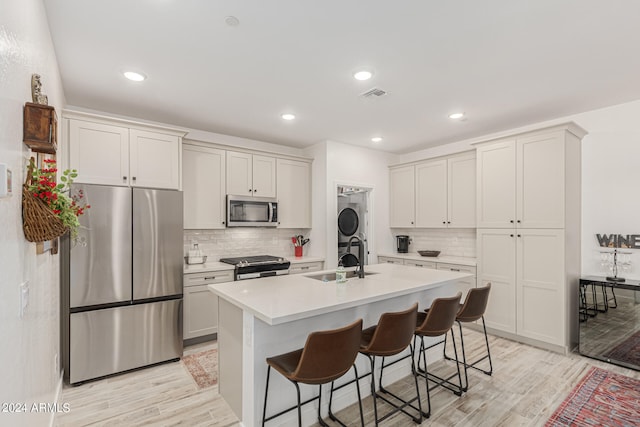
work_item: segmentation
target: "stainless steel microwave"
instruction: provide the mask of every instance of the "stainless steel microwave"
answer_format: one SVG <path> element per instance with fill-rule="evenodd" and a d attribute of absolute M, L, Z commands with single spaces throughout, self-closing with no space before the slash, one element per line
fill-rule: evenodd
<path fill-rule="evenodd" d="M 227 227 L 276 227 L 278 223 L 277 210 L 277 199 L 271 198 L 245 196 L 227 195 Z"/>

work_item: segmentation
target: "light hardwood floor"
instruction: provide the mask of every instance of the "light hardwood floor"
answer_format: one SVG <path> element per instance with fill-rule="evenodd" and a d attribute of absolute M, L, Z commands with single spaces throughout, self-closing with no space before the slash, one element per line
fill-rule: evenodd
<path fill-rule="evenodd" d="M 604 363 L 574 354 L 566 356 L 496 337 L 490 336 L 490 343 L 494 365 L 494 373 L 491 377 L 470 369 L 469 391 L 459 398 L 441 387 L 431 393 L 432 416 L 421 425 L 430 426 L 538 426 L 544 424 L 564 398 L 591 366 L 596 366 L 639 379 L 639 372 Z M 240 424 L 219 394 L 216 386 L 202 390 L 198 389 L 182 362 L 175 362 L 78 386 L 64 388 L 61 402 L 70 404 L 71 412 L 57 416 L 56 426 L 144 426 L 234 426 Z M 481 352 L 485 343 L 482 334 L 465 329 L 465 341 L 470 359 Z M 336 414 L 350 425 L 359 425 L 357 406 L 353 405 Z M 387 388 L 400 394 L 414 392 L 413 378 L 408 377 Z M 383 426 L 410 426 L 414 424 L 406 415 L 397 414 L 383 422 Z M 454 362 L 439 361 L 428 367 L 435 373 L 453 372 Z M 372 398 L 364 399 L 365 422 L 370 425 L 373 419 Z M 185 348 L 185 355 L 213 347 L 214 343 Z M 423 405 L 427 404 L 423 379 L 420 383 Z M 379 410 L 382 414 L 389 408 L 380 403 Z M 291 387 L 292 403 L 295 398 L 295 389 Z M 270 425 L 279 425 L 275 419 Z"/>

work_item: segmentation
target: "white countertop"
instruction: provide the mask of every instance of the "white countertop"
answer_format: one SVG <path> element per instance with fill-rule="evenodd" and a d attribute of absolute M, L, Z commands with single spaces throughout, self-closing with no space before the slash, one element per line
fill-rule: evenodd
<path fill-rule="evenodd" d="M 307 277 L 319 275 L 324 272 L 316 272 L 304 275 L 291 275 L 261 278 L 260 280 L 249 280 L 208 285 L 209 289 L 220 297 L 245 310 L 270 325 L 276 325 L 391 298 L 437 287 L 472 275 L 467 273 L 455 272 L 384 263 L 366 266 L 366 272 L 379 273 L 367 275 L 364 279 L 350 278 L 347 283 L 338 285 L 335 281 L 325 282 Z M 332 274 L 335 270 L 324 270 Z"/>
<path fill-rule="evenodd" d="M 469 266 L 476 266 L 477 264 L 476 258 L 469 257 L 449 256 L 445 256 L 441 255 L 437 257 L 428 257 L 422 256 L 416 252 L 404 253 L 391 252 L 387 253 L 378 253 L 378 256 L 407 259 L 416 260 L 437 262 L 438 263 L 446 263 L 462 265 Z"/>

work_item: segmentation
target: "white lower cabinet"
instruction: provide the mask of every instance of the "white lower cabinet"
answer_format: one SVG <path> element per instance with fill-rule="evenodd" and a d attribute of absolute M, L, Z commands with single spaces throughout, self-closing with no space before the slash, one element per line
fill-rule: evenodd
<path fill-rule="evenodd" d="M 465 298 L 469 289 L 476 287 L 476 267 L 453 264 L 445 263 L 437 263 L 437 269 L 458 272 L 463 272 L 473 274 L 473 277 L 468 277 L 468 278 L 459 280 L 456 284 L 456 292 L 462 292 L 462 297 L 461 301 L 464 301 Z"/>
<path fill-rule="evenodd" d="M 378 256 L 378 263 L 386 263 L 403 265 L 405 261 L 401 258 L 395 258 L 382 256 Z"/>
<path fill-rule="evenodd" d="M 485 317 L 487 326 L 495 329 L 559 346 L 564 346 L 566 341 L 566 287 L 564 256 L 564 230 L 548 229 L 477 229 L 478 257 L 478 274 L 480 287 L 490 282 L 492 286 Z"/>
<path fill-rule="evenodd" d="M 401 258 L 382 256 L 378 256 L 378 263 L 387 263 L 419 267 L 458 272 L 463 272 L 472 274 L 474 276 L 459 280 L 455 285 L 455 290 L 454 294 L 460 291 L 462 294 L 462 301 L 464 301 L 467 293 L 470 288 L 476 287 L 476 267 L 451 263 L 446 263 L 434 261 L 422 260 L 411 258 Z"/>
<path fill-rule="evenodd" d="M 320 261 L 315 262 L 293 263 L 290 265 L 289 274 L 295 274 L 308 273 L 310 272 L 319 271 L 323 269 L 324 262 Z"/>
<path fill-rule="evenodd" d="M 207 289 L 207 285 L 217 283 L 229 282 L 234 280 L 233 274 L 233 270 L 227 270 L 202 273 L 190 273 L 184 275 L 184 299 L 183 322 L 183 340 L 201 337 L 217 333 L 218 329 L 218 297 Z"/>
<path fill-rule="evenodd" d="M 430 261 L 415 260 L 405 259 L 404 261 L 404 265 L 420 267 L 423 267 L 435 269 L 437 268 L 437 266 L 436 262 Z"/>

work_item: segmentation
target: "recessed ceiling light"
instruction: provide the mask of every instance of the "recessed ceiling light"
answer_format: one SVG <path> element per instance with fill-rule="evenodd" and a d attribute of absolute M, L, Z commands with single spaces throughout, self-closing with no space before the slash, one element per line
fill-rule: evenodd
<path fill-rule="evenodd" d="M 297 117 L 293 114 L 289 113 L 285 113 L 281 115 L 281 117 L 282 119 L 290 121 L 295 119 Z"/>
<path fill-rule="evenodd" d="M 371 140 L 372 142 L 377 143 L 382 141 L 384 139 L 381 137 L 372 137 Z"/>
<path fill-rule="evenodd" d="M 448 116 L 451 119 L 460 119 L 464 117 L 466 115 L 462 112 L 456 112 L 458 113 L 453 113 Z"/>
<path fill-rule="evenodd" d="M 234 27 L 239 25 L 239 20 L 237 17 L 233 16 L 229 16 L 225 17 L 225 23 L 229 26 L 230 26 Z"/>
<path fill-rule="evenodd" d="M 139 81 L 144 81 L 147 77 L 143 74 L 136 72 L 131 71 L 127 71 L 123 73 L 126 78 L 132 81 L 141 82 Z"/>
<path fill-rule="evenodd" d="M 369 80 L 373 75 L 374 74 L 370 71 L 366 70 L 362 70 L 357 72 L 353 75 L 355 79 L 362 81 Z"/>

